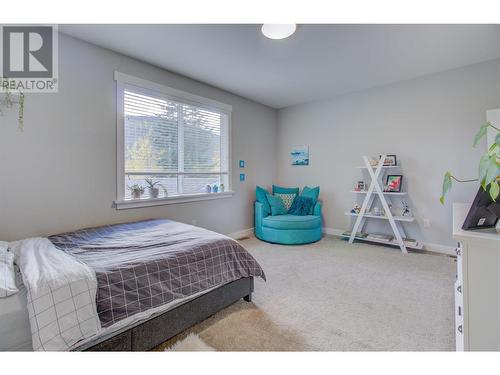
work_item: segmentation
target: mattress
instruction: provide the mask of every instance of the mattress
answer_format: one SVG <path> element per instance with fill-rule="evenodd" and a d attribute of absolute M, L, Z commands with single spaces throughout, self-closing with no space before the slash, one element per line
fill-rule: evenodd
<path fill-rule="evenodd" d="M 16 268 L 16 282 L 19 292 L 6 298 L 0 298 L 0 351 L 32 351 L 32 341 L 29 321 L 27 307 L 27 291 L 22 282 L 21 273 Z"/>

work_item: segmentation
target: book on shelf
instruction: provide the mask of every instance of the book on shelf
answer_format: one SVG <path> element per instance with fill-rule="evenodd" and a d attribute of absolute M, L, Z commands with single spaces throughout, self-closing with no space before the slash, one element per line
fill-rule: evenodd
<path fill-rule="evenodd" d="M 405 246 L 414 246 L 414 247 L 418 245 L 418 241 L 414 239 L 410 238 L 405 238 L 403 237 L 402 239 Z M 393 242 L 397 244 L 397 240 L 395 237 L 392 242 Z"/>
<path fill-rule="evenodd" d="M 367 234 L 368 233 L 358 232 L 357 232 L 355 236 L 357 238 L 366 238 Z M 349 237 L 350 237 L 352 232 L 350 231 L 346 231 L 342 233 L 342 236 Z"/>
<path fill-rule="evenodd" d="M 390 242 L 392 241 L 394 237 L 392 235 L 375 233 L 371 233 L 367 235 L 366 239 L 370 239 L 378 241 Z"/>

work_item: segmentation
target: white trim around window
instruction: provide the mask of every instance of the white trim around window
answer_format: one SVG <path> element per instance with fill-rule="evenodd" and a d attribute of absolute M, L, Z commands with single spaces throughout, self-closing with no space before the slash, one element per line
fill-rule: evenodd
<path fill-rule="evenodd" d="M 232 197 L 235 193 L 231 190 L 232 178 L 231 133 L 231 116 L 232 106 L 210 99 L 199 96 L 152 82 L 115 71 L 114 76 L 117 83 L 117 162 L 117 198 L 114 202 L 116 209 L 125 209 L 156 206 L 161 205 L 218 199 L 226 199 Z M 161 95 L 162 98 L 187 105 L 218 112 L 225 115 L 227 119 L 227 171 L 213 174 L 227 175 L 227 182 L 226 191 L 221 193 L 199 193 L 170 195 L 166 197 L 137 199 L 125 199 L 125 113 L 125 105 L 124 94 L 127 87 L 133 87 L 139 91 L 154 92 Z M 182 172 L 178 171 L 175 173 L 182 176 Z"/>

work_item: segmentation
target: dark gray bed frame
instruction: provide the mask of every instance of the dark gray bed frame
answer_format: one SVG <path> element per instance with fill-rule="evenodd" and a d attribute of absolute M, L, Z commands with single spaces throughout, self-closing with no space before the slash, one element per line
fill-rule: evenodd
<path fill-rule="evenodd" d="M 111 337 L 105 337 L 100 341 L 79 347 L 77 351 L 146 351 L 152 349 L 192 326 L 206 319 L 217 312 L 243 298 L 250 303 L 254 285 L 253 276 L 237 280 L 224 285 L 185 303 L 178 306 L 171 310 L 152 317 L 147 320 L 117 332 Z"/>

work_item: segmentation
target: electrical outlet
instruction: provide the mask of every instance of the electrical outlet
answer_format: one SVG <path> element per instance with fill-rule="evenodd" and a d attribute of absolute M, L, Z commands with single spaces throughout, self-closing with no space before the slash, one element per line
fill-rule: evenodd
<path fill-rule="evenodd" d="M 426 218 L 424 219 L 423 220 L 423 224 L 424 228 L 430 228 L 431 225 L 430 220 L 431 219 Z"/>

